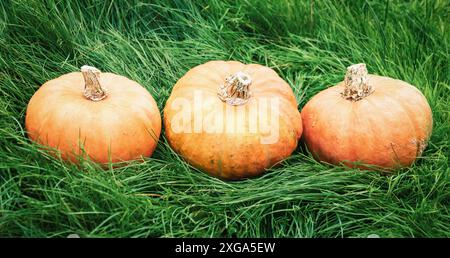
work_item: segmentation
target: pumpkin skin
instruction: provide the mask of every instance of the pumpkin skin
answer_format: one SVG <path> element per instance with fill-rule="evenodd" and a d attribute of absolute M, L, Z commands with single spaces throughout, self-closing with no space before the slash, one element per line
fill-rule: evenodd
<path fill-rule="evenodd" d="M 359 91 L 362 97 L 357 100 L 344 97 L 346 86 L 346 81 L 341 82 L 334 86 L 322 91 L 313 97 L 302 109 L 302 116 L 304 131 L 303 136 L 308 149 L 316 159 L 333 164 L 338 164 L 342 163 L 348 166 L 369 169 L 387 169 L 388 171 L 411 165 L 422 153 L 432 132 L 432 113 L 429 105 L 423 94 L 415 87 L 403 81 L 381 76 L 368 74 L 364 64 L 349 66 L 347 76 L 355 69 L 363 69 L 365 80 L 372 86 L 372 92 L 367 95 Z"/>
<path fill-rule="evenodd" d="M 234 61 L 211 61 L 193 68 L 189 71 L 176 83 L 164 108 L 164 122 L 166 138 L 173 150 L 179 154 L 189 163 L 195 167 L 213 176 L 223 179 L 235 180 L 259 175 L 272 166 L 289 156 L 295 149 L 302 132 L 301 116 L 297 108 L 297 102 L 292 90 L 288 84 L 280 78 L 276 72 L 269 68 L 258 64 L 251 64 L 247 65 Z M 218 89 L 229 76 L 242 72 L 251 78 L 252 82 L 249 88 L 251 95 L 244 104 L 231 105 L 218 97 Z M 180 110 L 174 108 L 174 104 L 180 99 L 184 101 L 193 108 L 186 113 L 192 129 L 195 125 L 195 116 L 200 113 L 204 117 L 209 115 L 223 121 L 223 127 L 215 126 L 216 131 L 209 131 L 205 129 L 179 132 L 174 129 L 174 119 Z M 248 130 L 250 125 L 250 115 L 240 115 L 247 114 L 253 104 L 257 106 L 257 119 L 269 121 L 273 111 L 272 107 L 266 109 L 256 104 L 264 99 L 279 103 L 278 138 L 272 142 L 263 142 L 262 140 L 268 132 L 260 127 L 255 131 Z M 228 131 L 228 126 L 242 118 L 246 130 L 238 131 Z M 236 115 L 228 116 L 220 112 L 228 108 Z M 202 105 L 195 105 L 209 100 L 212 106 Z M 201 99 L 196 99 L 196 94 L 201 95 Z M 202 123 L 207 123 L 204 119 Z"/>
<path fill-rule="evenodd" d="M 147 90 L 137 83 L 125 77 L 111 73 L 102 73 L 97 80 L 107 92 L 107 96 L 94 101 L 82 95 L 85 88 L 85 80 L 82 72 L 73 72 L 49 81 L 42 85 L 32 97 L 27 108 L 25 123 L 29 138 L 36 143 L 58 150 L 64 160 L 79 163 L 81 157 L 89 157 L 92 161 L 104 164 L 109 162 L 113 163 L 138 159 L 142 156 L 150 157 L 157 145 L 161 129 L 161 116 L 155 101 Z"/>

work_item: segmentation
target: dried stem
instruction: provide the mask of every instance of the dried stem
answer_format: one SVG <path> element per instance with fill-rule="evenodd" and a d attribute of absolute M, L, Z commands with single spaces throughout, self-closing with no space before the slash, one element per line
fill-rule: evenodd
<path fill-rule="evenodd" d="M 81 67 L 81 71 L 83 75 L 85 82 L 84 96 L 88 99 L 94 101 L 99 101 L 107 97 L 107 94 L 106 89 L 101 86 L 99 82 L 99 79 L 101 71 L 94 67 L 85 65 Z"/>
<path fill-rule="evenodd" d="M 341 94 L 343 98 L 353 101 L 358 101 L 371 94 L 374 90 L 373 86 L 369 83 L 368 78 L 368 72 L 365 63 L 361 63 L 359 64 L 355 64 L 348 67 L 344 82 L 345 86 L 345 90 Z"/>
<path fill-rule="evenodd" d="M 251 92 L 249 90 L 249 86 L 251 85 L 252 81 L 250 76 L 242 72 L 238 72 L 234 74 L 227 77 L 224 84 L 219 87 L 218 93 L 218 97 L 223 101 L 231 105 L 241 105 L 246 103 L 251 96 Z"/>

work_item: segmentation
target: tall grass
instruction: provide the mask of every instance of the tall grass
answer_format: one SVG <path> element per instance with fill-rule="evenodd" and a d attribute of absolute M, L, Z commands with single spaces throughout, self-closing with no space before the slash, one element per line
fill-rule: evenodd
<path fill-rule="evenodd" d="M 449 2 L 444 0 L 426 1 L 394 1 L 306 0 L 260 1 L 254 0 L 230 1 L 131 1 L 8 0 L 0 2 L 0 236 L 62 237 L 75 232 L 83 237 L 332 237 L 365 237 L 373 233 L 385 237 L 450 237 L 450 194 L 449 187 L 450 127 Z M 163 134 L 153 157 L 120 168 L 103 170 L 94 164 L 87 162 L 78 167 L 49 156 L 27 140 L 24 128 L 24 116 L 27 104 L 34 92 L 46 81 L 87 64 L 129 77 L 146 87 L 162 109 L 174 83 L 193 66 L 216 59 L 258 63 L 272 67 L 292 86 L 300 108 L 316 93 L 342 80 L 346 66 L 365 61 L 370 72 L 402 79 L 418 87 L 425 95 L 433 109 L 434 125 L 432 138 L 423 156 L 411 167 L 389 176 L 319 163 L 312 159 L 302 144 L 291 157 L 259 178 L 234 182 L 221 181 L 191 167 L 170 149 Z"/>

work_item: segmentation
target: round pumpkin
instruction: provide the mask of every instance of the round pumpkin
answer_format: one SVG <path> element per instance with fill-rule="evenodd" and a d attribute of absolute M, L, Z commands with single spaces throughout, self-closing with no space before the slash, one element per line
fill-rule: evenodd
<path fill-rule="evenodd" d="M 142 156 L 151 156 L 157 144 L 161 129 L 161 116 L 155 101 L 147 90 L 137 83 L 125 77 L 111 73 L 101 73 L 98 69 L 88 66 L 83 66 L 80 72 L 69 73 L 47 82 L 40 87 L 32 97 L 27 108 L 25 123 L 29 138 L 33 141 L 59 151 L 63 159 L 77 163 L 83 158 L 89 158 L 96 163 L 119 162 L 138 159 Z"/>
<path fill-rule="evenodd" d="M 193 68 L 189 71 L 176 83 L 164 108 L 164 120 L 166 138 L 174 151 L 178 153 L 189 163 L 195 167 L 214 176 L 224 179 L 239 179 L 259 175 L 272 166 L 289 156 L 295 149 L 302 132 L 301 116 L 297 108 L 297 102 L 292 90 L 288 84 L 278 76 L 274 70 L 258 64 L 245 64 L 234 61 L 211 61 Z"/>
<path fill-rule="evenodd" d="M 422 153 L 426 147 L 432 131 L 432 112 L 426 99 L 418 89 L 403 81 L 381 76 L 368 74 L 365 64 L 356 64 L 348 67 L 344 80 L 336 85 L 320 92 L 311 99 L 302 109 L 303 131 L 304 140 L 308 148 L 316 159 L 333 164 L 338 164 L 342 163 L 349 166 L 371 169 L 385 168 L 389 170 L 411 165 Z"/>

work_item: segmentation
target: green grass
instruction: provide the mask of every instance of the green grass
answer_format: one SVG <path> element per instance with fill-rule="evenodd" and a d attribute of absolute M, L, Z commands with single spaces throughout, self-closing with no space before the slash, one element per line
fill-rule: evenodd
<path fill-rule="evenodd" d="M 411 1 L 298 0 L 268 1 L 247 0 L 239 1 L 131 1 L 8 0 L 0 2 L 0 236 L 47 237 L 65 237 L 73 232 L 85 237 L 364 237 L 375 233 L 383 237 L 450 237 L 450 192 L 449 188 L 450 126 L 450 73 L 449 54 L 450 4 L 447 0 Z M 317 163 L 305 150 L 303 144 L 280 166 L 255 179 L 232 182 L 221 181 L 190 167 L 168 147 L 163 133 L 153 157 L 115 169 L 103 170 L 88 161 L 78 167 L 53 158 L 30 143 L 24 130 L 24 116 L 29 99 L 44 82 L 87 64 L 95 66 L 102 70 L 124 75 L 142 84 L 152 93 L 161 111 L 174 83 L 191 68 L 207 61 L 218 59 L 262 64 L 274 68 L 293 88 L 301 108 L 314 94 L 342 80 L 346 67 L 353 63 L 366 62 L 369 72 L 401 79 L 415 85 L 425 94 L 433 111 L 434 127 L 430 143 L 423 156 L 412 167 L 403 169 L 391 176 Z"/>

